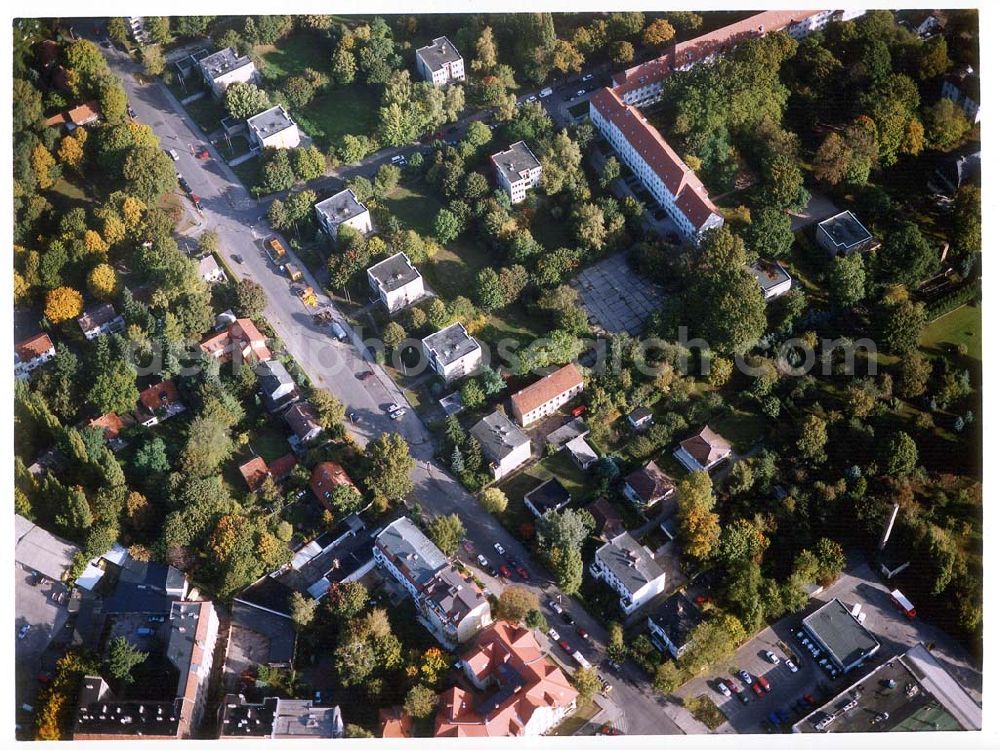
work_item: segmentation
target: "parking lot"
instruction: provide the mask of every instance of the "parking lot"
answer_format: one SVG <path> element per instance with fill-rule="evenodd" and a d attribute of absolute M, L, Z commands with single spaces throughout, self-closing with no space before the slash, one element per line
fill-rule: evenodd
<path fill-rule="evenodd" d="M 634 272 L 629 265 L 625 253 L 618 253 L 586 269 L 571 281 L 571 285 L 579 291 L 583 303 L 592 322 L 609 332 L 627 332 L 635 336 L 640 332 L 647 318 L 662 306 L 663 291 Z"/>
<path fill-rule="evenodd" d="M 40 685 L 37 679 L 40 672 L 51 671 L 56 657 L 46 650 L 52 639 L 63 627 L 67 619 L 66 605 L 57 603 L 52 596 L 65 593 L 65 586 L 45 579 L 32 586 L 32 574 L 19 566 L 15 566 L 15 627 L 16 699 L 17 705 L 33 705 Z M 16 637 L 26 625 L 24 637 Z"/>

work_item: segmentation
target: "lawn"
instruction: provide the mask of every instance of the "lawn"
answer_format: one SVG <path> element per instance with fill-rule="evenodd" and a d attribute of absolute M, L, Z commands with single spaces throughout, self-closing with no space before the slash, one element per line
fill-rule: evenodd
<path fill-rule="evenodd" d="M 572 117 L 577 118 L 587 114 L 589 114 L 589 101 L 584 101 L 573 105 L 567 110 Z"/>
<path fill-rule="evenodd" d="M 746 453 L 755 443 L 766 434 L 766 421 L 761 415 L 746 411 L 742 411 L 734 408 L 731 413 L 723 417 L 710 420 L 712 429 L 720 434 L 732 443 L 737 453 Z"/>
<path fill-rule="evenodd" d="M 370 134 L 376 126 L 379 94 L 372 88 L 357 84 L 347 87 L 327 90 L 317 96 L 305 107 L 293 113 L 301 130 L 314 139 L 318 147 L 324 151 L 339 140 L 341 136 L 348 134 Z"/>
<path fill-rule="evenodd" d="M 327 41 L 321 35 L 303 32 L 286 37 L 281 40 L 279 48 L 273 45 L 263 45 L 256 47 L 255 51 L 263 62 L 260 68 L 261 77 L 267 82 L 302 73 L 307 68 L 325 72 L 329 66 L 332 52 Z"/>
<path fill-rule="evenodd" d="M 929 324 L 925 329 L 920 340 L 920 346 L 926 353 L 934 355 L 946 355 L 948 346 L 964 345 L 967 349 L 967 355 L 979 363 L 982 358 L 982 317 L 980 308 L 969 305 L 964 305 Z"/>
<path fill-rule="evenodd" d="M 591 485 L 586 474 L 579 469 L 564 449 L 537 462 L 525 471 L 527 475 L 543 481 L 553 477 L 557 478 L 566 488 L 577 501 L 588 496 L 591 489 Z"/>
<path fill-rule="evenodd" d="M 421 180 L 404 185 L 400 185 L 385 197 L 384 203 L 387 210 L 401 221 L 408 227 L 413 229 L 422 235 L 432 235 L 434 218 L 443 205 L 437 198 L 430 194 L 425 183 Z"/>
<path fill-rule="evenodd" d="M 92 201 L 83 189 L 68 179 L 64 176 L 60 176 L 51 189 L 51 198 L 53 203 L 56 207 L 66 211 L 76 207 L 88 207 Z"/>
<path fill-rule="evenodd" d="M 220 128 L 220 122 L 227 114 L 221 104 L 207 93 L 204 97 L 185 105 L 188 113 L 201 129 L 207 133 L 212 133 Z"/>
<path fill-rule="evenodd" d="M 251 439 L 250 444 L 254 451 L 262 457 L 269 463 L 291 451 L 285 435 L 276 429 L 269 426 L 264 428 Z"/>
<path fill-rule="evenodd" d="M 589 699 L 579 698 L 576 712 L 572 715 L 568 717 L 555 728 L 551 733 L 552 736 L 572 736 L 586 725 L 592 717 L 599 713 L 600 707 L 594 703 L 592 698 Z"/>

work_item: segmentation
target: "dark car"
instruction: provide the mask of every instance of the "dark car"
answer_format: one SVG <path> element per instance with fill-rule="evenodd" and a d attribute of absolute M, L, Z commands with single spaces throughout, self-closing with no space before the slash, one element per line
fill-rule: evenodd
<path fill-rule="evenodd" d="M 189 194 L 192 193 L 192 189 L 190 185 L 183 176 L 178 176 L 178 183 L 184 192 Z"/>
<path fill-rule="evenodd" d="M 768 720 L 773 726 L 778 727 L 780 726 L 781 722 L 776 712 L 772 712 L 768 717 Z"/>
<path fill-rule="evenodd" d="M 569 612 L 563 611 L 561 615 L 564 622 L 571 626 L 575 625 L 575 621 Z"/>
<path fill-rule="evenodd" d="M 783 709 L 779 709 L 775 712 L 780 720 L 782 724 L 789 723 L 791 716 Z"/>
<path fill-rule="evenodd" d="M 576 631 L 579 636 L 580 637 L 585 640 L 589 640 L 589 635 L 585 629 L 581 626 L 577 625 L 576 627 Z"/>
<path fill-rule="evenodd" d="M 571 654 L 574 650 L 568 641 L 562 639 L 559 643 L 560 646 L 566 653 Z"/>
<path fill-rule="evenodd" d="M 195 156 L 200 160 L 208 160 L 210 157 L 210 153 L 206 146 L 202 146 L 196 151 Z"/>
<path fill-rule="evenodd" d="M 137 117 L 137 115 L 135 111 L 130 104 L 127 107 L 127 112 L 130 118 L 134 118 L 133 119 Z"/>
<path fill-rule="evenodd" d="M 514 566 L 517 573 L 520 578 L 524 581 L 530 581 L 530 576 L 526 568 L 519 562 L 515 562 Z"/>
<path fill-rule="evenodd" d="M 750 702 L 748 695 L 744 690 L 740 692 L 734 694 L 740 702 L 744 705 L 748 705 Z"/>
<path fill-rule="evenodd" d="M 816 699 L 810 694 L 808 693 L 803 696 L 803 699 L 811 706 L 816 706 Z"/>
<path fill-rule="evenodd" d="M 500 574 L 504 577 L 509 579 L 513 576 L 509 568 L 504 564 L 500 564 L 499 569 Z"/>
<path fill-rule="evenodd" d="M 369 380 L 374 377 L 374 373 L 369 370 L 361 373 L 358 377 L 360 380 L 365 381 Z"/>
<path fill-rule="evenodd" d="M 166 621 L 166 615 L 150 615 L 147 619 L 148 622 L 153 623 L 162 623 Z"/>

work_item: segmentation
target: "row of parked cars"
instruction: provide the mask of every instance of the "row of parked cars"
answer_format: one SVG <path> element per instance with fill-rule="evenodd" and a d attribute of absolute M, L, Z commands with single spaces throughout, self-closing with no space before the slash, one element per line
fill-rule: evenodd
<path fill-rule="evenodd" d="M 771 732 L 781 727 L 799 719 L 811 712 L 818 703 L 811 694 L 807 693 L 786 709 L 782 708 L 776 709 L 760 724 L 765 731 Z"/>
<path fill-rule="evenodd" d="M 801 630 L 797 630 L 794 635 L 800 643 L 816 660 L 819 666 L 825 670 L 831 679 L 835 679 L 840 676 L 840 672 L 832 662 L 832 661 L 825 656 L 823 650 L 809 638 L 808 634 Z"/>
<path fill-rule="evenodd" d="M 480 553 L 476 556 L 477 563 L 487 572 L 495 578 L 498 574 L 507 579 L 512 579 L 515 574 L 523 581 L 531 580 L 529 574 L 522 562 L 512 555 L 508 554 L 501 544 L 495 543 L 493 547 L 502 560 L 498 567 L 494 567 L 484 555 Z M 469 541 L 466 547 L 466 551 L 473 555 L 475 549 Z"/>

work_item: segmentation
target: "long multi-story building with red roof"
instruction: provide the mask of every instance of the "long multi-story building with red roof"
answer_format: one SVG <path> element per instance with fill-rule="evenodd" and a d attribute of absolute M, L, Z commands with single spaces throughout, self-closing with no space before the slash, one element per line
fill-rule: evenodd
<path fill-rule="evenodd" d="M 530 630 L 500 621 L 483 630 L 474 649 L 462 659 L 461 664 L 465 677 L 475 689 L 455 686 L 443 693 L 435 724 L 434 737 L 524 737 L 544 735 L 576 710 L 577 693 L 559 667 L 544 655 Z"/>

